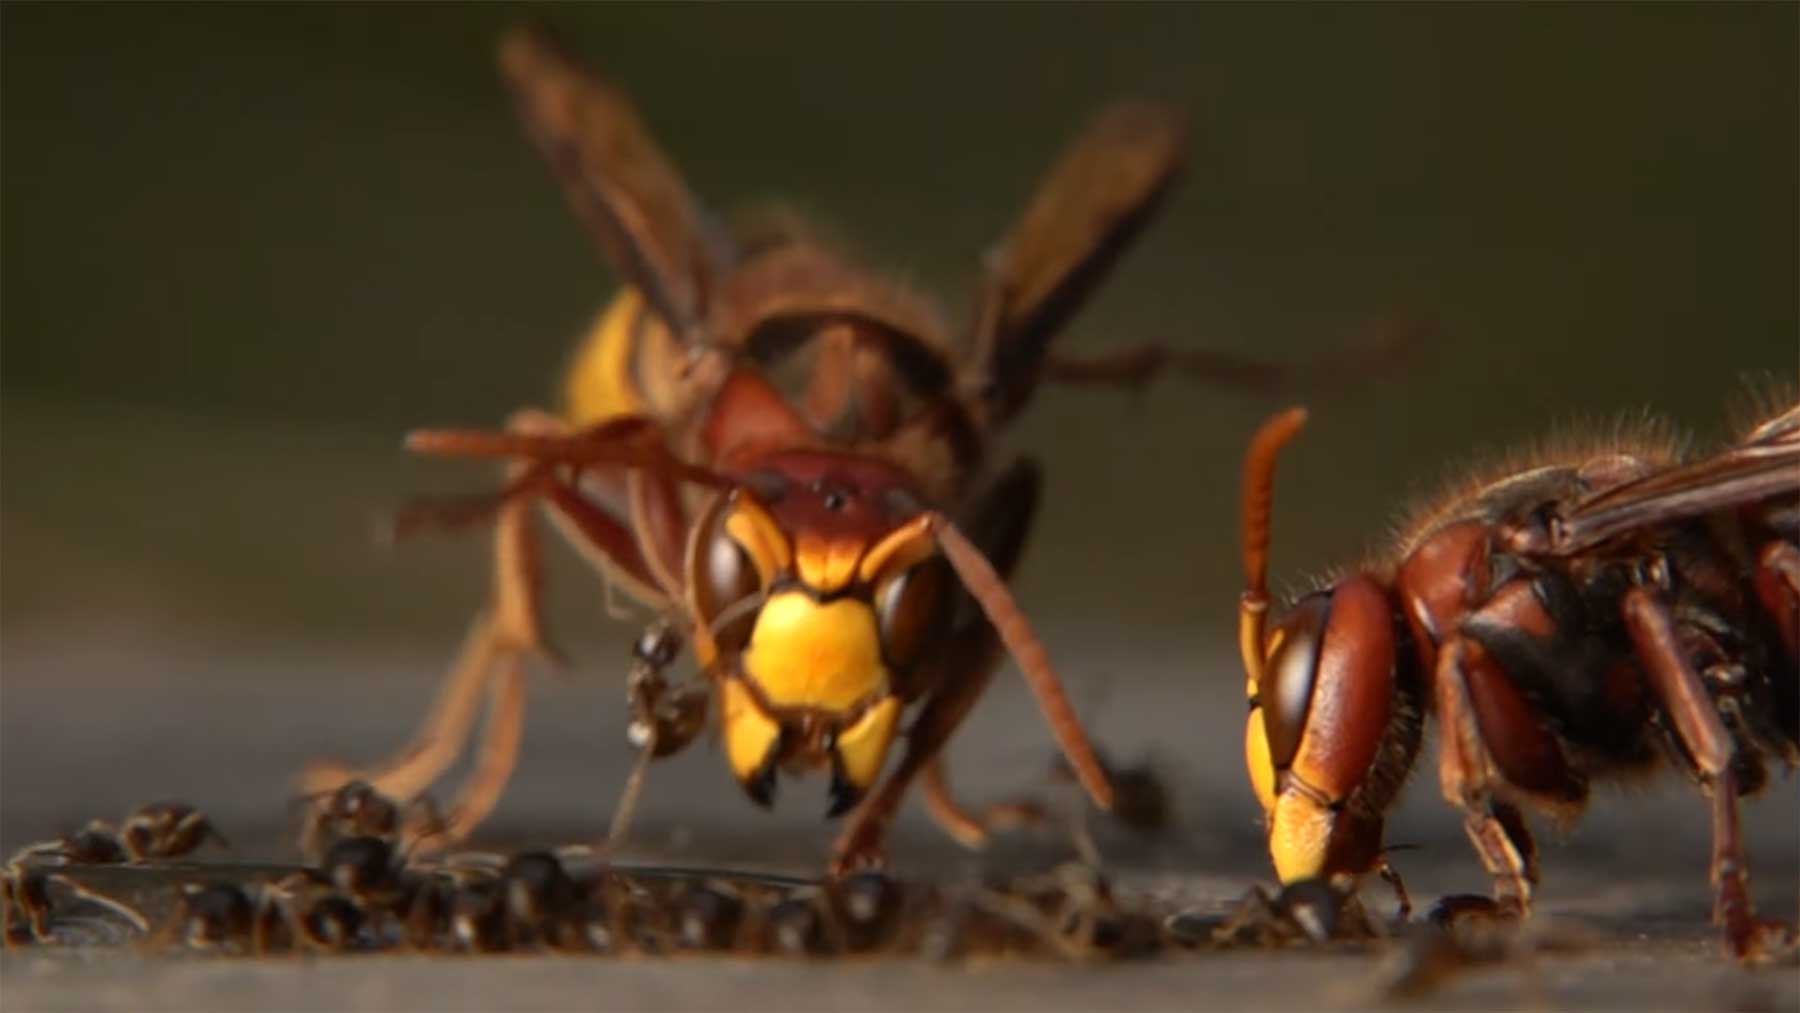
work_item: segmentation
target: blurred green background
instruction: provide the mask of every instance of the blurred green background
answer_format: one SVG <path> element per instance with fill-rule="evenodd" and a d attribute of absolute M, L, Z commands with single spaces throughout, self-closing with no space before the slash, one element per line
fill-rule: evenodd
<path fill-rule="evenodd" d="M 1095 351 L 1146 338 L 1288 360 L 1321 352 L 1384 312 L 1436 321 L 1437 338 L 1411 372 L 1325 403 L 1282 476 L 1275 569 L 1295 577 L 1359 555 L 1407 499 L 1465 460 L 1568 424 L 1652 409 L 1712 439 L 1750 375 L 1793 380 L 1797 363 L 1797 6 L 1769 5 L 557 6 L 540 11 L 633 95 L 698 192 L 719 208 L 783 197 L 903 276 L 939 291 L 960 320 L 978 254 L 1009 223 L 1041 169 L 1094 108 L 1119 95 L 1170 98 L 1192 111 L 1191 169 L 1165 213 L 1068 336 L 1068 347 Z M 414 424 L 492 425 L 517 405 L 546 402 L 572 339 L 607 295 L 612 281 L 518 132 L 492 74 L 492 40 L 522 10 L 480 6 L 8 5 L 3 20 L 3 263 L 0 363 L 5 644 L 108 641 L 260 644 L 341 638 L 449 646 L 484 591 L 485 553 L 476 537 L 372 550 L 369 522 L 410 492 L 482 488 L 492 480 L 479 467 L 404 459 L 397 436 Z M 1216 643 L 1231 629 L 1238 454 L 1269 400 L 1169 382 L 1142 395 L 1047 390 L 1007 441 L 1046 460 L 1051 492 L 1023 584 L 1027 608 L 1069 631 L 1149 631 Z M 556 614 L 573 637 L 629 632 L 603 619 L 595 583 L 559 562 Z"/>

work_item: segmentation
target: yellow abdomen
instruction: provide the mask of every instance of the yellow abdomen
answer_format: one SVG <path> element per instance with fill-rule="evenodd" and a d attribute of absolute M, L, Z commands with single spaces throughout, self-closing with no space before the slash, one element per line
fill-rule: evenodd
<path fill-rule="evenodd" d="M 577 349 L 564 379 L 563 416 L 574 428 L 582 428 L 623 415 L 640 414 L 665 422 L 682 417 L 696 393 L 707 382 L 703 374 L 690 375 L 689 356 L 663 322 L 647 306 L 639 291 L 626 287 L 606 306 Z"/>
<path fill-rule="evenodd" d="M 645 403 L 635 380 L 634 357 L 645 320 L 644 302 L 635 289 L 624 288 L 605 308 L 578 348 L 566 375 L 564 389 L 565 416 L 575 427 L 584 427 L 615 416 L 642 412 Z"/>

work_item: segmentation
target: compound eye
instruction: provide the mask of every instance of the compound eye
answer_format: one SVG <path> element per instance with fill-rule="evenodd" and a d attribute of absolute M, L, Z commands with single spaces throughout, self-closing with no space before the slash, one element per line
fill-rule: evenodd
<path fill-rule="evenodd" d="M 762 578 L 750 554 L 726 529 L 725 520 L 729 515 L 730 504 L 722 498 L 703 520 L 690 578 L 694 588 L 696 605 L 701 619 L 710 626 L 725 613 L 730 612 L 729 620 L 712 631 L 718 648 L 723 651 L 740 651 L 749 640 L 758 610 L 744 604 L 762 591 Z"/>
<path fill-rule="evenodd" d="M 1257 693 L 1264 721 L 1270 759 L 1276 771 L 1287 769 L 1296 753 L 1305 729 L 1318 667 L 1321 641 L 1330 615 L 1331 592 L 1317 592 L 1301 599 L 1268 634 L 1265 674 Z"/>
<path fill-rule="evenodd" d="M 885 659 L 895 670 L 904 671 L 912 667 L 939 633 L 948 616 L 950 580 L 944 559 L 934 556 L 882 581 L 877 588 L 874 602 Z"/>

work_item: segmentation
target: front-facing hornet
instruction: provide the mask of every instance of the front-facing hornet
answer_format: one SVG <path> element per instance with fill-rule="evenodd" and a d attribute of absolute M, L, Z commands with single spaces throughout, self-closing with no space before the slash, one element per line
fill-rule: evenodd
<path fill-rule="evenodd" d="M 1738 443 L 1711 456 L 1683 460 L 1666 440 L 1647 438 L 1564 450 L 1476 482 L 1421 512 L 1389 554 L 1298 600 L 1271 625 L 1265 582 L 1273 476 L 1277 453 L 1305 422 L 1298 408 L 1271 419 L 1253 438 L 1245 469 L 1243 536 L 1248 585 L 1240 608 L 1240 641 L 1250 706 L 1246 748 L 1250 779 L 1266 815 L 1269 847 L 1279 879 L 1288 887 L 1326 883 L 1342 895 L 1372 871 L 1392 876 L 1382 853 L 1383 819 L 1417 755 L 1425 715 L 1439 722 L 1438 781 L 1495 884 L 1493 898 L 1451 897 L 1438 907 L 1444 917 L 1479 909 L 1511 918 L 1527 915 L 1539 866 L 1523 809 L 1569 820 L 1583 808 L 1591 782 L 1643 773 L 1666 761 L 1690 776 L 1711 800 L 1715 916 L 1733 953 L 1749 959 L 1786 947 L 1791 931 L 1756 919 L 1747 890 L 1737 800 L 1764 787 L 1769 762 L 1792 768 L 1800 756 L 1800 406 L 1763 420 Z"/>
<path fill-rule="evenodd" d="M 399 800 L 415 797 L 447 768 L 467 740 L 485 694 L 485 742 L 437 843 L 459 840 L 490 811 L 513 767 L 523 723 L 523 660 L 550 652 L 539 616 L 538 545 L 529 514 L 535 504 L 608 581 L 656 611 L 656 621 L 638 644 L 630 686 L 633 737 L 643 752 L 619 812 L 628 812 L 648 758 L 678 751 L 707 727 L 714 702 L 728 766 L 751 798 L 768 804 L 781 771 L 827 771 L 832 815 L 854 811 L 832 859 L 839 872 L 880 862 L 885 829 L 909 785 L 923 774 L 934 814 L 960 840 L 978 843 L 985 829 L 948 796 L 939 751 L 976 702 L 1006 649 L 1023 673 L 1082 786 L 1103 807 L 1112 793 L 1039 639 L 1006 588 L 1040 499 L 1039 469 L 1027 459 L 995 468 L 987 440 L 1025 404 L 1049 363 L 1049 343 L 1145 223 L 1176 173 L 1185 134 L 1177 116 L 1156 106 L 1109 107 L 1051 169 L 1012 231 L 989 257 L 967 331 L 953 332 L 930 304 L 792 227 L 735 239 L 715 226 L 651 139 L 626 97 L 534 30 L 507 37 L 499 61 L 528 133 L 625 285 L 580 345 L 567 377 L 563 412 L 519 411 L 503 432 L 418 431 L 408 441 L 415 452 L 505 460 L 509 479 L 497 496 L 420 506 L 408 523 L 495 522 L 495 591 L 415 740 L 391 761 L 365 770 L 321 762 L 303 778 L 307 794 L 330 792 L 355 779 Z M 705 684 L 673 684 L 663 672 L 690 645 Z M 909 707 L 903 756 L 887 763 Z"/>

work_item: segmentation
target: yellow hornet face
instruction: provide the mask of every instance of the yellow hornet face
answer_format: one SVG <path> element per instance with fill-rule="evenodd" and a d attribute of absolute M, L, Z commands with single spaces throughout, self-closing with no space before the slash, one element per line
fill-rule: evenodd
<path fill-rule="evenodd" d="M 887 525 L 873 538 L 842 531 L 828 536 L 808 529 L 790 537 L 767 508 L 745 492 L 719 497 L 702 518 L 689 547 L 690 606 L 699 623 L 693 640 L 700 662 L 719 679 L 724 747 L 731 770 L 753 800 L 765 806 L 772 801 L 778 767 L 801 770 L 828 765 L 832 772 L 830 817 L 851 809 L 878 777 L 896 733 L 904 703 L 898 682 L 919 658 L 947 610 L 947 577 L 922 522 Z"/>
<path fill-rule="evenodd" d="M 1267 632 L 1258 658 L 1246 663 L 1250 671 L 1250 713 L 1246 733 L 1246 760 L 1253 789 L 1267 818 L 1271 855 L 1283 884 L 1314 877 L 1323 871 L 1332 823 L 1330 812 L 1309 794 L 1288 791 L 1283 777 L 1294 759 L 1307 724 L 1324 624 L 1329 611 L 1329 595 L 1315 594 L 1302 599 Z"/>

